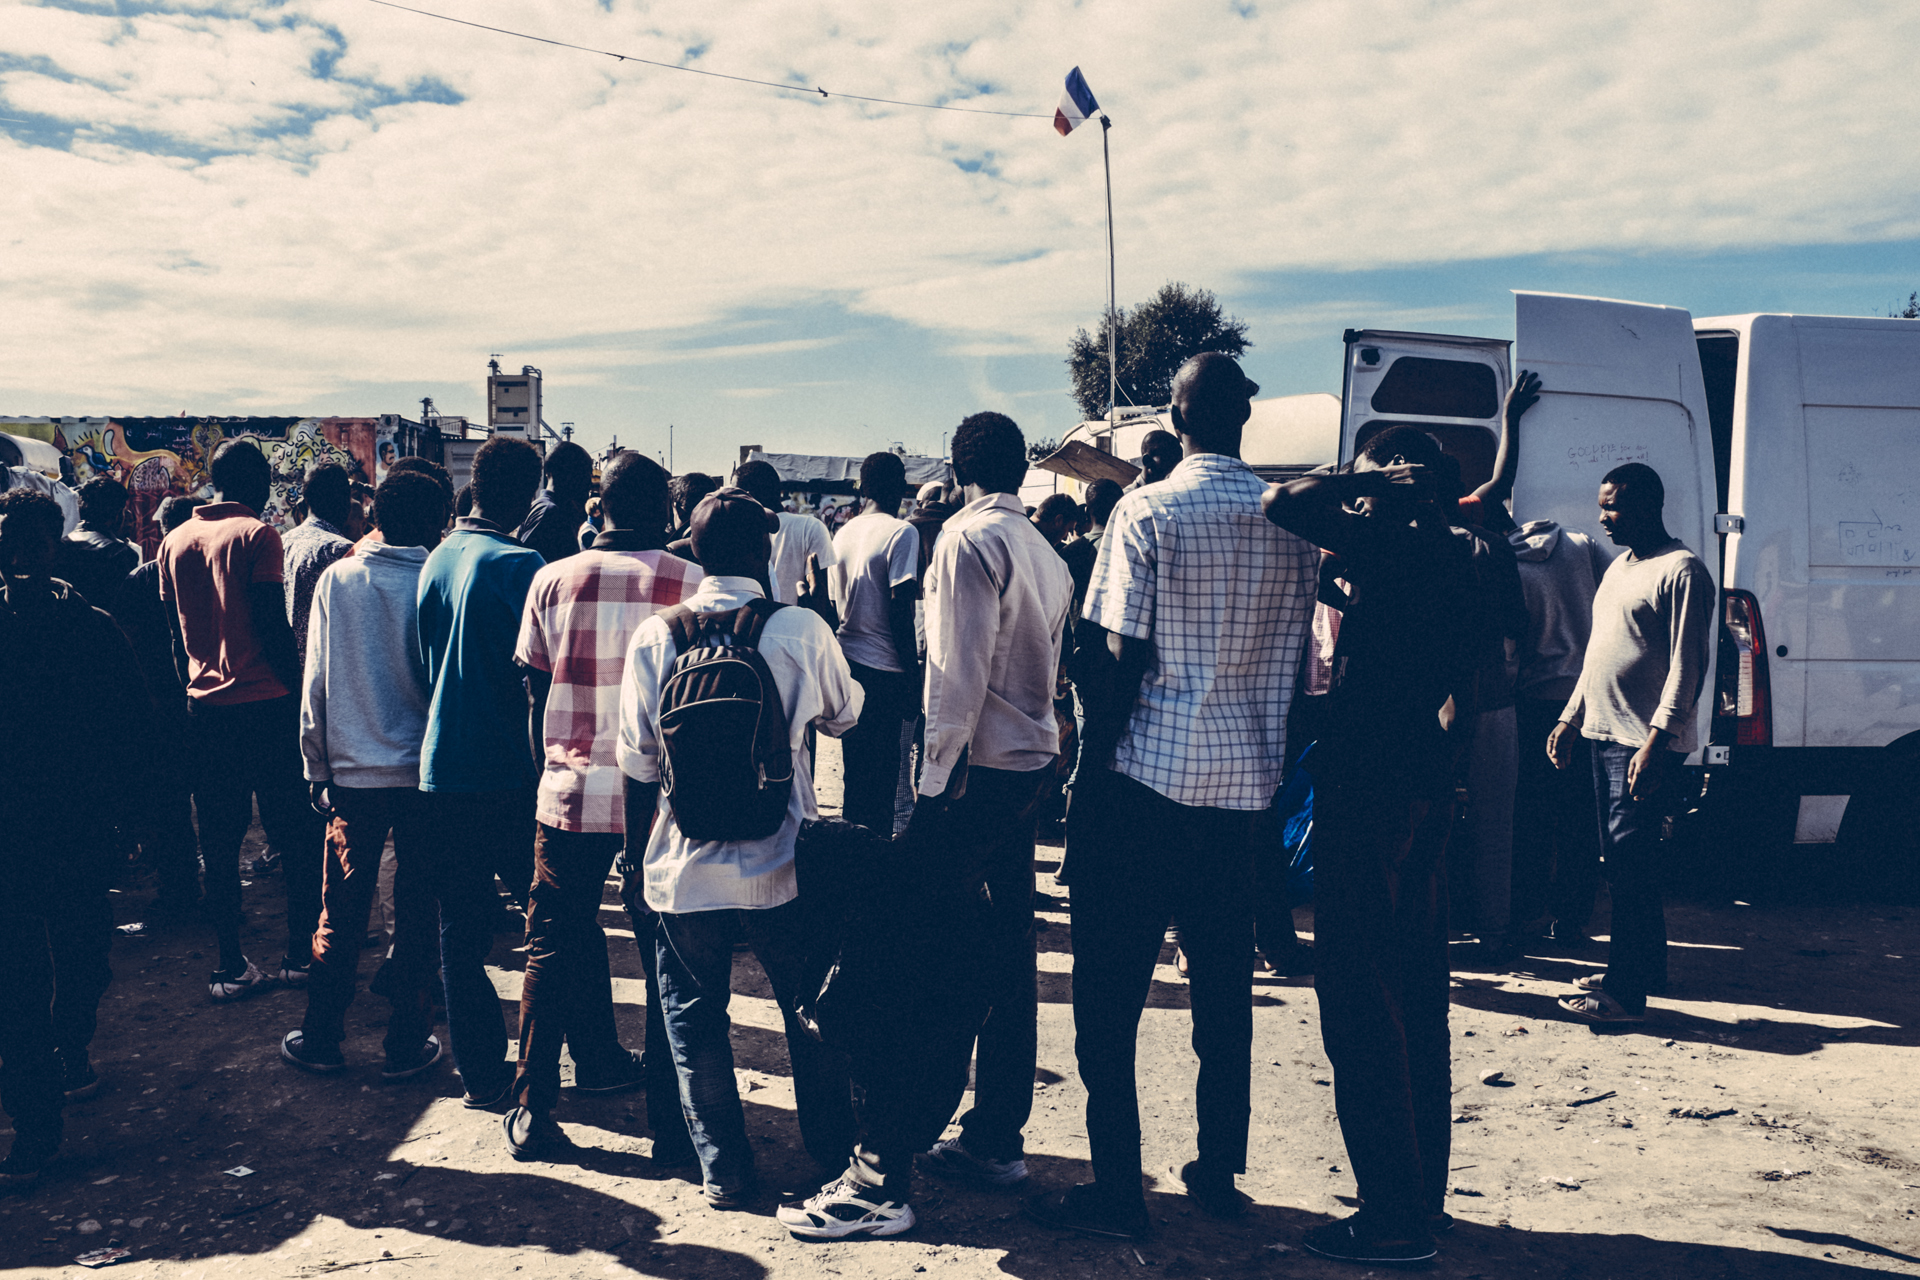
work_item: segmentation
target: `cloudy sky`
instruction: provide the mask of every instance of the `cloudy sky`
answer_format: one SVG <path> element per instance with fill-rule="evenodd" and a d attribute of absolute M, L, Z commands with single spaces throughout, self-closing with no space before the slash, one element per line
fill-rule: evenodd
<path fill-rule="evenodd" d="M 1046 119 L 895 108 L 758 87 L 524 41 L 359 0 L 0 0 L 0 165 L 9 195 L 0 218 L 0 413 L 412 413 L 428 394 L 446 411 L 481 415 L 486 357 L 545 370 L 549 422 L 577 421 L 583 441 L 665 450 L 671 421 L 677 466 L 723 467 L 737 444 L 859 454 L 898 441 L 929 453 L 965 412 L 1001 408 L 1041 437 L 1075 421 L 1062 362 L 1068 337 L 1105 307 L 1105 242 L 1098 129 L 1059 138 Z M 641 58 L 849 94 L 1050 116 L 1065 72 L 1077 63 L 1111 118 L 1122 305 L 1173 279 L 1210 287 L 1252 327 L 1248 369 L 1272 393 L 1338 389 L 1339 330 L 1351 325 L 1510 335 L 1512 288 L 1562 290 L 1684 305 L 1701 315 L 1757 310 L 1879 314 L 1920 284 L 1919 7 L 1906 0 L 1740 4 L 1172 1 L 897 4 L 897 0 L 734 0 L 725 6 L 626 0 L 418 0 L 423 9 Z"/>

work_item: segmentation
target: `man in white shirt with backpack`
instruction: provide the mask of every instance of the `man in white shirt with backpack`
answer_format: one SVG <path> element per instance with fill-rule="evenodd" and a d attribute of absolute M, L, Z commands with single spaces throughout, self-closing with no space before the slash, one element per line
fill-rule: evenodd
<path fill-rule="evenodd" d="M 828 625 L 812 610 L 769 603 L 759 582 L 770 558 L 770 512 L 742 490 L 728 488 L 703 499 L 691 517 L 692 551 L 707 573 L 692 598 L 642 623 L 629 650 L 621 699 L 618 763 L 627 778 L 629 815 L 658 811 L 643 859 L 644 901 L 659 914 L 656 973 L 683 1106 L 699 1159 L 707 1201 L 716 1209 L 744 1208 L 756 1190 L 755 1160 L 736 1086 L 727 1011 L 735 941 L 750 942 L 783 1011 L 803 1139 L 815 1161 L 837 1168 L 851 1153 L 854 1125 L 848 1076 L 836 1056 L 806 1034 L 793 1014 L 810 933 L 805 904 L 798 902 L 794 855 L 800 824 L 817 816 L 807 754 L 800 749 L 809 724 L 836 738 L 857 723 L 863 696 Z"/>

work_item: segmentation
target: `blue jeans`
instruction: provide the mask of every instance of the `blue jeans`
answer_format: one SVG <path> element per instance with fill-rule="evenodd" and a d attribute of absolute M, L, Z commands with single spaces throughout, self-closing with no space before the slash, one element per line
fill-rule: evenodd
<path fill-rule="evenodd" d="M 847 1066 L 838 1054 L 810 1037 L 794 1015 L 814 938 L 803 902 L 797 899 L 775 908 L 660 914 L 657 938 L 657 977 L 667 1037 L 672 1051 L 682 1107 L 707 1186 L 726 1192 L 741 1192 L 755 1181 L 755 1161 L 736 1085 L 729 1018 L 734 943 L 742 936 L 750 943 L 768 978 L 783 1017 L 803 1142 L 815 1161 L 826 1168 L 844 1167 L 852 1151 L 855 1125 Z"/>
<path fill-rule="evenodd" d="M 1605 991 L 1632 1013 L 1644 1012 L 1647 995 L 1665 990 L 1667 938 L 1662 894 L 1660 849 L 1663 821 L 1678 801 L 1683 755 L 1673 751 L 1657 751 L 1652 767 L 1657 783 L 1645 800 L 1634 800 L 1627 792 L 1626 772 L 1636 748 L 1595 740 L 1590 745 L 1600 833 L 1612 903 L 1609 967 L 1604 980 Z"/>

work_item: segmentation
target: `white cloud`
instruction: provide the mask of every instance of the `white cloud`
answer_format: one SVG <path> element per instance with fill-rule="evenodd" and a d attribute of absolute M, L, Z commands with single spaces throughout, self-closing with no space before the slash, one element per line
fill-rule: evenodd
<path fill-rule="evenodd" d="M 633 365 L 821 350 L 820 336 L 710 341 L 740 313 L 822 303 L 943 332 L 962 358 L 1055 351 L 1105 305 L 1105 237 L 1097 128 L 1060 140 L 1044 121 L 890 109 L 784 94 L 528 43 L 351 0 L 293 0 L 273 8 L 227 0 L 123 17 L 25 3 L 7 7 L 0 115 L 37 122 L 0 131 L 0 160 L 14 194 L 0 236 L 9 374 L 122 409 L 180 397 L 316 403 L 338 384 L 443 377 L 491 349 L 602 381 Z M 459 16 L 670 61 L 697 47 L 701 67 L 879 96 L 1050 112 L 1064 71 L 1077 62 L 1112 116 L 1122 301 L 1177 278 L 1232 292 L 1258 273 L 1587 249 L 1689 249 L 1920 236 L 1920 96 L 1910 92 L 1920 8 L 1902 3 L 1650 6 L 1619 0 L 1550 7 L 1483 0 L 1265 4 L 1248 20 L 1223 3 L 1034 4 L 740 1 L 724 7 L 443 0 Z"/>

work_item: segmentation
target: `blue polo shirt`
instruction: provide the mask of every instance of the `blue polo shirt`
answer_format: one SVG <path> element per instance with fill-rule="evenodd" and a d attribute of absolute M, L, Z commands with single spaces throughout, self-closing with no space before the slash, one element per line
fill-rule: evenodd
<path fill-rule="evenodd" d="M 528 741 L 529 707 L 522 670 L 513 659 L 525 602 L 534 576 L 545 563 L 539 553 L 520 544 L 492 523 L 465 517 L 427 559 L 419 580 L 418 634 L 432 692 L 421 760 L 421 790 L 476 793 L 532 788 L 539 774 Z"/>

